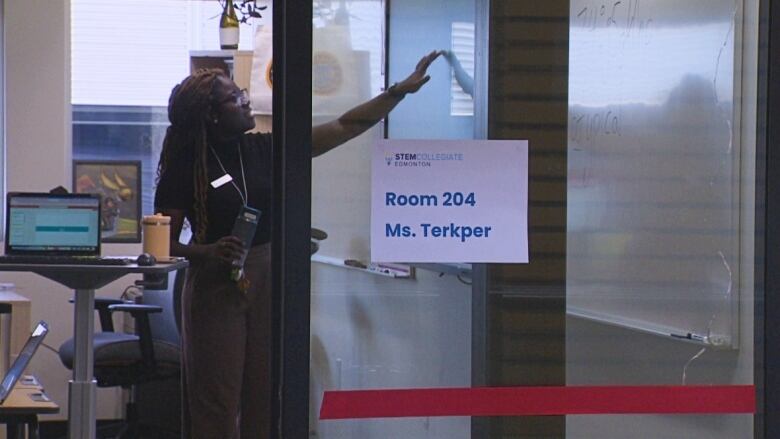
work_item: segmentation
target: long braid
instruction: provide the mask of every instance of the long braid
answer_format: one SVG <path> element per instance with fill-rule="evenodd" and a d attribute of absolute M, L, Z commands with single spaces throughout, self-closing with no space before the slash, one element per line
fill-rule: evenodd
<path fill-rule="evenodd" d="M 171 124 L 166 131 L 157 171 L 157 183 L 170 166 L 193 166 L 194 203 L 193 208 L 196 224 L 195 243 L 204 243 L 208 226 L 208 221 L 206 208 L 208 184 L 207 167 L 208 138 L 207 134 L 213 89 L 219 76 L 224 76 L 224 71 L 217 69 L 201 69 L 195 72 L 173 88 L 168 102 L 168 116 Z"/>
<path fill-rule="evenodd" d="M 208 181 L 207 170 L 207 153 L 208 147 L 205 127 L 203 127 L 201 136 L 202 142 L 198 147 L 194 165 L 195 172 L 193 173 L 195 193 L 195 209 L 198 225 L 196 237 L 196 242 L 201 243 L 205 242 L 205 235 L 208 224 L 206 208 Z"/>

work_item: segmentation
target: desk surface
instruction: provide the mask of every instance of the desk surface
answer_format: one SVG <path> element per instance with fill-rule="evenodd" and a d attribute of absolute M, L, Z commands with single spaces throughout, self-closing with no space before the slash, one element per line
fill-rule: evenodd
<path fill-rule="evenodd" d="M 182 259 L 169 262 L 159 263 L 149 266 L 141 266 L 135 263 L 129 263 L 125 265 L 111 265 L 67 264 L 41 264 L 19 263 L 6 263 L 0 264 L 0 271 L 31 271 L 35 272 L 42 271 L 83 271 L 87 270 L 101 272 L 124 273 L 157 273 L 171 271 L 188 266 L 187 260 Z"/>
<path fill-rule="evenodd" d="M 35 273 L 73 289 L 97 289 L 127 274 L 161 274 L 187 267 L 189 263 L 185 260 L 178 260 L 168 263 L 158 263 L 152 266 L 141 266 L 133 264 L 113 266 L 105 265 L 85 265 L 81 264 L 73 265 L 39 264 L 14 264 L 8 263 L 0 264 L 0 271 L 31 272 Z"/>
<path fill-rule="evenodd" d="M 0 416 L 6 415 L 23 414 L 50 414 L 59 412 L 59 406 L 54 402 L 50 400 L 46 401 L 35 401 L 32 397 L 37 394 L 45 394 L 41 386 L 22 386 L 16 385 L 6 400 L 0 406 Z"/>

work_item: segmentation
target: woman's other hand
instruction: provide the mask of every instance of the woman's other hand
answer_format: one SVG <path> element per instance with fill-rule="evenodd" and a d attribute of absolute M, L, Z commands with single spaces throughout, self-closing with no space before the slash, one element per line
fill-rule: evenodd
<path fill-rule="evenodd" d="M 427 69 L 436 58 L 443 54 L 443 51 L 433 51 L 422 57 L 418 63 L 414 71 L 405 79 L 395 84 L 394 91 L 395 94 L 403 95 L 416 92 L 426 83 L 430 80 L 430 76 L 427 73 Z"/>
<path fill-rule="evenodd" d="M 241 259 L 246 250 L 244 249 L 242 241 L 235 236 L 226 236 L 211 244 L 208 253 L 211 258 L 219 260 L 225 263 L 230 264 L 234 261 Z"/>

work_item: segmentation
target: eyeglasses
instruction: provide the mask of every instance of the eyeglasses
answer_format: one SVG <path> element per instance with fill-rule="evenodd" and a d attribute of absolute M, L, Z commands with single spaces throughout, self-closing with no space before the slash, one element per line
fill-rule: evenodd
<path fill-rule="evenodd" d="M 235 93 L 231 93 L 231 95 L 217 102 L 218 105 L 221 105 L 225 103 L 232 102 L 239 106 L 244 106 L 250 103 L 249 95 L 247 89 L 242 89 Z"/>

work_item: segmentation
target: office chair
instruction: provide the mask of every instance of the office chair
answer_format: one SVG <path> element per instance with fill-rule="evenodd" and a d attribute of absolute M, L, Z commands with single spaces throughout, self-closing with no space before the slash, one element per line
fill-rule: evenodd
<path fill-rule="evenodd" d="M 157 327 L 160 321 L 174 321 L 176 312 L 170 306 L 166 309 L 160 306 L 138 303 L 129 303 L 121 299 L 105 298 L 95 298 L 95 308 L 98 312 L 101 331 L 94 334 L 93 345 L 94 376 L 98 387 L 119 387 L 130 389 L 140 384 L 180 377 L 180 344 L 159 337 Z M 137 408 L 132 395 L 126 407 L 126 418 L 118 435 L 121 438 L 131 438 L 146 437 L 142 426 L 138 421 Z M 129 334 L 115 331 L 112 319 L 112 312 L 127 312 L 134 318 L 136 334 Z M 72 369 L 74 354 L 74 340 L 69 339 L 60 346 L 59 351 L 60 360 L 67 368 Z M 173 273 L 172 291 L 174 302 L 178 302 L 184 278 L 184 270 Z M 160 432 L 149 432 L 150 437 L 161 437 Z"/>

